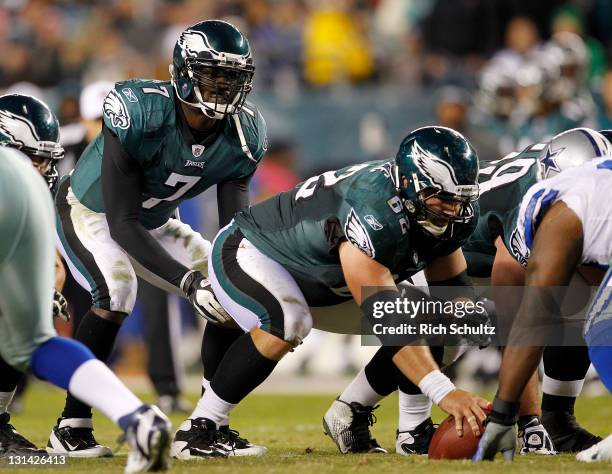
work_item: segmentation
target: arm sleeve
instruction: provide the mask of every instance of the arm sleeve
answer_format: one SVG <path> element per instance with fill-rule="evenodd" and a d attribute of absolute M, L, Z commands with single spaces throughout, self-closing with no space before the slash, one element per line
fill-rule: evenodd
<path fill-rule="evenodd" d="M 104 146 L 102 162 L 102 191 L 107 221 L 109 226 L 111 237 L 133 258 L 145 268 L 173 285 L 180 288 L 182 277 L 190 270 L 172 258 L 166 251 L 149 233 L 139 221 L 139 215 L 141 208 L 141 176 L 139 165 L 127 153 L 117 137 L 105 125 L 103 129 L 104 139 Z"/>
<path fill-rule="evenodd" d="M 236 180 L 220 183 L 217 187 L 217 197 L 219 221 L 219 227 L 224 227 L 230 222 L 236 212 L 249 205 L 249 183 L 253 174 L 246 177 Z"/>

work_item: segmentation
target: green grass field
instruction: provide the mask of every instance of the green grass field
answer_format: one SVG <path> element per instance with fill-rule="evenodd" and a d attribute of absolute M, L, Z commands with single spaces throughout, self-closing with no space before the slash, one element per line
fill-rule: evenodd
<path fill-rule="evenodd" d="M 335 446 L 322 432 L 321 418 L 334 396 L 251 395 L 232 415 L 232 427 L 240 431 L 255 443 L 266 445 L 270 452 L 263 458 L 239 458 L 193 462 L 173 462 L 173 472 L 188 473 L 200 472 L 241 474 L 264 473 L 292 473 L 356 472 L 378 474 L 416 472 L 438 473 L 445 472 L 519 472 L 524 474 L 532 472 L 612 472 L 612 464 L 590 464 L 576 463 L 570 455 L 551 457 L 530 456 L 520 457 L 511 465 L 500 461 L 473 466 L 469 461 L 430 461 L 422 457 L 405 457 L 398 455 L 340 455 Z M 13 417 L 13 422 L 19 431 L 41 446 L 45 444 L 50 430 L 62 406 L 64 394 L 49 386 L 35 383 L 27 395 L 25 413 Z M 606 435 L 612 432 L 612 398 L 607 397 L 580 399 L 577 405 L 577 414 L 582 423 L 596 433 Z M 393 452 L 396 423 L 397 398 L 390 396 L 376 413 L 378 421 L 374 427 L 374 435 L 385 448 Z M 70 460 L 68 468 L 56 468 L 63 472 L 109 473 L 122 471 L 127 450 L 125 445 L 114 459 Z M 96 414 L 96 435 L 100 442 L 115 448 L 119 430 L 101 415 Z M 11 468 L 21 473 L 38 472 L 43 468 Z M 444 417 L 436 410 L 433 421 L 439 421 Z M 181 417 L 172 417 L 176 427 L 181 421 Z M 151 402 L 151 397 L 144 394 L 142 398 Z"/>

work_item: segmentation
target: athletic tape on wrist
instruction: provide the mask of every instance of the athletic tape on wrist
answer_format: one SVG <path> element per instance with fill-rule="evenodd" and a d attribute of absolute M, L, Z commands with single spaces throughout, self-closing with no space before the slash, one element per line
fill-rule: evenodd
<path fill-rule="evenodd" d="M 450 379 L 438 370 L 434 370 L 421 379 L 418 385 L 423 394 L 427 396 L 433 403 L 438 404 L 444 397 L 457 388 Z"/>

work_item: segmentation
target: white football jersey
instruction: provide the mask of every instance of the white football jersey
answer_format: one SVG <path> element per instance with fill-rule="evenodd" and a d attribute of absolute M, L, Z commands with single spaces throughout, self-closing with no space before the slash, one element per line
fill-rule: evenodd
<path fill-rule="evenodd" d="M 521 243 L 517 247 L 524 255 L 526 262 L 534 239 L 535 231 L 547 209 L 558 201 L 562 201 L 578 216 L 582 223 L 584 238 L 581 263 L 593 263 L 607 267 L 612 259 L 612 155 L 590 161 L 580 166 L 569 169 L 551 178 L 538 182 L 531 187 L 523 198 L 518 216 L 516 234 Z"/>

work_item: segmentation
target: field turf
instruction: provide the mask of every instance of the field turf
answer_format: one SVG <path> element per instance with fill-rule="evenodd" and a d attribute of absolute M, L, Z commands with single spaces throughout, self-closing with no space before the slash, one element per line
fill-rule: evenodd
<path fill-rule="evenodd" d="M 534 456 L 519 456 L 511 465 L 500 460 L 473 466 L 469 461 L 429 461 L 423 457 L 406 457 L 395 454 L 385 455 L 340 455 L 332 441 L 322 434 L 321 417 L 333 399 L 333 395 L 255 395 L 249 397 L 232 415 L 232 426 L 255 443 L 266 445 L 270 452 L 262 458 L 235 458 L 197 462 L 173 462 L 172 471 L 179 473 L 222 473 L 241 474 L 264 473 L 295 474 L 306 473 L 349 472 L 375 474 L 421 472 L 429 474 L 447 472 L 500 472 L 509 473 L 554 472 L 561 473 L 584 472 L 612 472 L 612 464 L 593 463 L 589 464 L 578 463 L 569 455 L 550 457 Z M 44 445 L 51 428 L 62 406 L 63 393 L 49 386 L 37 383 L 32 386 L 27 395 L 24 414 L 13 416 L 12 422 L 20 432 L 39 445 Z M 586 427 L 603 436 L 612 432 L 612 398 L 606 397 L 578 399 L 577 417 Z M 375 413 L 378 420 L 373 429 L 373 434 L 383 446 L 393 453 L 397 414 L 397 398 L 389 397 Z M 105 473 L 122 472 L 128 447 L 124 445 L 113 459 L 101 459 L 69 460 L 69 467 L 55 468 L 61 472 Z M 120 432 L 112 423 L 99 414 L 95 414 L 97 440 L 114 448 Z M 39 472 L 50 468 L 19 468 L 0 469 L 6 472 Z M 434 411 L 434 421 L 439 422 L 443 417 L 439 411 Z M 175 427 L 181 423 L 181 417 L 172 416 Z M 151 395 L 141 394 L 145 400 L 151 401 Z"/>

